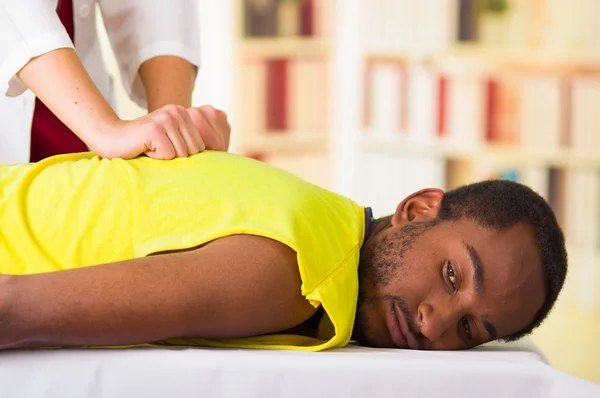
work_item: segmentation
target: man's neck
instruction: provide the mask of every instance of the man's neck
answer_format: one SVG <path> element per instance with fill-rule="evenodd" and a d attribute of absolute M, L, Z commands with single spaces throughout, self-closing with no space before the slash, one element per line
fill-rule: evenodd
<path fill-rule="evenodd" d="M 363 250 L 366 245 L 372 237 L 376 236 L 381 231 L 389 226 L 391 222 L 391 216 L 381 218 L 372 220 L 370 230 L 368 234 L 365 238 L 362 247 Z"/>

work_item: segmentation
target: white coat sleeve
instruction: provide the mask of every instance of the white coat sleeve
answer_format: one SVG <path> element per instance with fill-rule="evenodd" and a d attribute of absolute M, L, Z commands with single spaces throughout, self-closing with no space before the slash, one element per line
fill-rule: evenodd
<path fill-rule="evenodd" d="M 144 86 L 139 75 L 139 69 L 142 63 L 151 58 L 161 55 L 179 56 L 199 68 L 200 58 L 198 0 L 140 0 L 136 1 L 128 0 L 99 0 L 102 15 L 108 36 L 119 67 L 123 83 L 131 99 L 139 105 L 145 108 L 147 104 Z"/>
<path fill-rule="evenodd" d="M 45 0 L 0 0 L 0 92 L 7 96 L 18 96 L 28 89 L 16 75 L 31 59 L 58 48 L 73 48 L 73 44 L 69 37 L 56 12 L 52 7 L 52 2 Z"/>

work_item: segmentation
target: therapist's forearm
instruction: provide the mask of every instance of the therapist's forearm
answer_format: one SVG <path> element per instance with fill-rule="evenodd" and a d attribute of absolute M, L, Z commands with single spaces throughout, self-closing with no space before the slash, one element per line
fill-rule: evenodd
<path fill-rule="evenodd" d="M 32 59 L 16 74 L 46 106 L 67 126 L 90 147 L 94 148 L 101 138 L 99 134 L 110 126 L 119 121 L 119 118 L 92 81 L 74 50 L 69 48 L 63 48 L 54 50 Z"/>
<path fill-rule="evenodd" d="M 187 108 L 191 107 L 192 99 L 192 94 L 194 87 L 197 70 L 195 66 L 182 58 L 173 56 L 158 56 L 145 61 L 140 68 L 140 76 L 146 92 L 149 113 L 165 105 L 174 104 L 182 106 Z"/>

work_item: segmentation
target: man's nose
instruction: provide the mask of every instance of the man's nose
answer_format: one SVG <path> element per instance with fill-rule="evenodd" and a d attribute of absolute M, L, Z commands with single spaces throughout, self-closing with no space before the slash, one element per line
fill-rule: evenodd
<path fill-rule="evenodd" d="M 418 320 L 420 324 L 420 333 L 432 343 L 434 343 L 441 338 L 444 333 L 448 330 L 454 322 L 453 320 L 454 316 L 451 310 L 437 307 L 434 308 L 431 304 L 423 303 L 418 308 Z"/>

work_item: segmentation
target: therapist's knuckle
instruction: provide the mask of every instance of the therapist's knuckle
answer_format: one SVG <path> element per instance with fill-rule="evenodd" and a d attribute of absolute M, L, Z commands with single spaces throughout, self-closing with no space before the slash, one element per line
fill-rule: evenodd
<path fill-rule="evenodd" d="M 216 113 L 216 109 L 211 105 L 204 105 L 200 107 L 200 108 L 203 112 L 209 115 L 213 115 Z"/>
<path fill-rule="evenodd" d="M 196 120 L 200 118 L 203 116 L 201 111 L 197 108 L 191 108 L 187 110 L 188 113 L 192 119 Z"/>
<path fill-rule="evenodd" d="M 153 123 L 148 126 L 147 131 L 148 134 L 151 139 L 156 139 L 163 135 L 165 131 L 164 127 L 157 123 Z"/>
<path fill-rule="evenodd" d="M 174 104 L 164 105 L 163 109 L 166 113 L 173 114 L 178 114 L 179 112 L 179 106 L 178 106 Z"/>
<path fill-rule="evenodd" d="M 164 126 L 168 126 L 172 121 L 172 116 L 168 113 L 159 113 L 155 118 L 155 122 L 160 125 Z"/>
<path fill-rule="evenodd" d="M 229 125 L 228 118 L 226 113 L 220 110 L 218 110 L 217 113 L 217 122 L 224 126 L 228 126 Z"/>
<path fill-rule="evenodd" d="M 192 119 L 186 108 L 182 106 L 179 106 L 177 110 L 177 118 L 187 123 L 192 121 Z"/>

